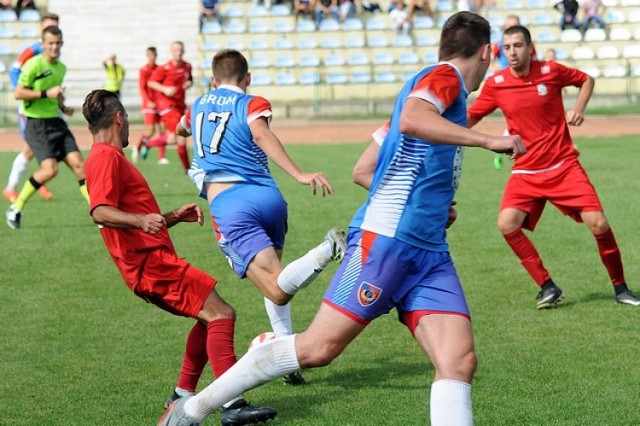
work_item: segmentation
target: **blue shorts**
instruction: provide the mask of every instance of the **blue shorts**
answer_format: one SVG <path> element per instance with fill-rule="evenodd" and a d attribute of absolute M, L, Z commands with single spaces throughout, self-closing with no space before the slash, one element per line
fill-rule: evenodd
<path fill-rule="evenodd" d="M 395 308 L 400 312 L 425 311 L 435 313 L 447 313 L 458 314 L 471 317 L 458 276 L 449 253 L 428 251 L 400 241 L 396 239 L 357 229 L 351 231 L 348 239 L 351 243 L 353 234 L 362 233 L 358 244 L 350 244 L 343 262 L 333 279 L 324 297 L 324 302 L 357 321 L 365 324 Z"/>
<path fill-rule="evenodd" d="M 287 204 L 278 188 L 240 183 L 218 194 L 210 204 L 210 208 L 215 234 L 220 248 L 234 270 L 239 277 L 244 278 L 249 264 L 258 253 L 269 246 L 277 250 L 283 248 L 287 229 Z"/>

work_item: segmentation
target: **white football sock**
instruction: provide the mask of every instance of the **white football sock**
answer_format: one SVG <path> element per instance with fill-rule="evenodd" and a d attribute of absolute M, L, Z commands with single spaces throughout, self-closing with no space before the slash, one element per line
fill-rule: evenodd
<path fill-rule="evenodd" d="M 300 258 L 295 260 L 287 265 L 279 275 L 277 280 L 280 288 L 286 293 L 290 295 L 295 295 L 297 291 L 307 286 L 324 270 L 331 259 L 331 246 L 328 241 L 324 241 L 320 245 L 312 249 L 306 254 Z"/>
<path fill-rule="evenodd" d="M 29 164 L 29 160 L 20 152 L 16 157 L 12 165 L 12 168 L 9 175 L 7 186 L 9 190 L 17 191 L 20 183 L 23 179 L 26 172 Z"/>
<path fill-rule="evenodd" d="M 266 297 L 264 299 L 266 311 L 271 323 L 272 329 L 276 337 L 278 337 L 292 334 L 292 321 L 291 317 L 290 302 L 282 306 L 276 304 Z"/>
<path fill-rule="evenodd" d="M 473 426 L 473 417 L 471 399 L 471 385 L 464 382 L 452 380 L 438 380 L 432 384 L 431 388 L 430 403 L 430 417 L 432 426 Z"/>
<path fill-rule="evenodd" d="M 291 373 L 300 369 L 295 350 L 295 334 L 275 339 L 260 345 L 253 350 L 248 352 L 228 370 L 212 383 L 185 403 L 185 412 L 195 420 L 201 422 L 218 408 L 244 392 L 282 376 Z"/>

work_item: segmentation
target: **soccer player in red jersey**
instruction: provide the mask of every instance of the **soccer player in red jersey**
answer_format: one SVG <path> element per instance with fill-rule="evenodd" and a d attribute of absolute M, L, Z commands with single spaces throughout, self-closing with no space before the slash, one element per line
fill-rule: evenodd
<path fill-rule="evenodd" d="M 156 92 L 147 85 L 150 78 L 156 68 L 157 51 L 155 47 L 148 47 L 146 52 L 147 58 L 147 63 L 139 71 L 139 90 L 142 100 L 142 110 L 145 127 L 144 132 L 137 146 L 133 148 L 132 159 L 135 164 L 138 160 L 139 155 L 146 159 L 148 147 L 158 146 L 159 150 L 158 158 L 161 159 L 165 157 L 165 149 L 167 140 L 167 136 L 163 128 L 158 111 L 156 106 L 155 97 Z M 156 139 L 152 139 L 155 134 L 159 135 Z"/>
<path fill-rule="evenodd" d="M 186 173 L 190 165 L 188 157 L 185 138 L 176 134 L 176 128 L 182 116 L 186 110 L 186 91 L 193 83 L 191 64 L 183 60 L 184 52 L 184 46 L 182 42 L 176 41 L 171 44 L 171 60 L 165 64 L 157 67 L 152 74 L 147 83 L 148 87 L 156 91 L 155 102 L 162 121 L 167 128 L 167 144 L 177 144 L 177 150 L 182 165 Z"/>
<path fill-rule="evenodd" d="M 234 337 L 235 311 L 215 291 L 217 280 L 191 265 L 177 255 L 167 229 L 181 222 L 198 222 L 202 227 L 204 214 L 196 204 L 186 204 L 177 209 L 163 215 L 146 181 L 136 167 L 126 160 L 123 150 L 128 144 L 129 128 L 127 114 L 115 93 L 104 90 L 95 90 L 87 96 L 83 105 L 83 112 L 93 137 L 93 144 L 86 165 L 87 183 L 91 196 L 90 213 L 100 229 L 104 242 L 127 286 L 139 297 L 174 315 L 198 319 L 188 337 L 186 351 L 200 351 L 205 348 L 215 376 L 221 375 L 236 362 L 233 341 Z M 264 407 L 254 407 L 239 397 L 228 402 L 222 414 L 222 424 L 250 424 L 274 418 L 277 411 Z"/>
<path fill-rule="evenodd" d="M 553 307 L 563 298 L 563 291 L 554 284 L 537 251 L 521 228 L 533 231 L 547 201 L 578 222 L 584 222 L 592 232 L 597 242 L 599 254 L 614 286 L 616 302 L 640 307 L 640 301 L 627 288 L 619 249 L 594 188 L 578 160 L 578 152 L 573 145 L 568 125 L 580 126 L 584 120 L 584 111 L 593 91 L 594 79 L 581 71 L 553 62 L 542 62 L 534 59 L 530 33 L 524 26 L 514 26 L 505 30 L 502 38 L 504 53 L 509 61 L 509 68 L 499 72 L 487 80 L 479 96 L 468 110 L 468 127 L 472 126 L 499 107 L 506 117 L 509 133 L 521 135 L 527 149 L 527 154 L 516 159 L 501 202 L 498 226 L 507 242 L 540 289 L 537 302 L 537 309 Z M 580 87 L 575 105 L 565 113 L 562 97 L 562 89 L 568 86 Z"/>

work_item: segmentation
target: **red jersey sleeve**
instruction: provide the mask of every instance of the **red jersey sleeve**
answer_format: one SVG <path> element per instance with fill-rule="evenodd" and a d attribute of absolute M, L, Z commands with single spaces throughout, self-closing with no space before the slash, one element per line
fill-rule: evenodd
<path fill-rule="evenodd" d="M 151 75 L 148 81 L 152 81 L 161 83 L 165 80 L 166 72 L 163 66 L 157 66 Z"/>
<path fill-rule="evenodd" d="M 389 119 L 388 121 L 378 128 L 372 135 L 373 140 L 379 145 L 381 146 L 389 131 L 390 126 L 391 122 Z"/>
<path fill-rule="evenodd" d="M 143 103 L 142 101 L 144 107 L 150 100 L 147 92 L 148 88 L 147 87 L 147 83 L 149 79 L 149 74 L 145 66 L 139 70 L 139 90 Z"/>
<path fill-rule="evenodd" d="M 468 109 L 468 116 L 472 117 L 474 120 L 479 121 L 484 117 L 493 112 L 497 108 L 496 99 L 493 93 L 494 89 L 494 76 L 486 80 L 480 94 Z"/>
<path fill-rule="evenodd" d="M 112 206 L 118 208 L 123 188 L 122 182 L 120 178 L 121 174 L 119 170 L 120 160 L 114 156 L 118 155 L 114 152 L 104 151 L 93 157 L 91 162 L 87 161 L 85 169 L 87 186 L 90 197 L 90 214 L 96 208 L 102 205 Z"/>
<path fill-rule="evenodd" d="M 18 65 L 18 68 L 21 68 L 26 62 L 28 60 L 34 56 L 35 56 L 34 50 L 30 47 L 25 48 L 16 59 L 14 64 Z"/>
<path fill-rule="evenodd" d="M 559 83 L 562 87 L 571 86 L 581 87 L 588 79 L 590 77 L 585 73 L 577 69 L 564 66 L 564 65 L 555 62 L 553 63 L 549 63 L 555 70 L 556 77 Z"/>
<path fill-rule="evenodd" d="M 460 96 L 460 82 L 457 74 L 453 67 L 443 64 L 438 66 L 419 80 L 407 98 L 414 97 L 422 99 L 434 105 L 441 115 Z"/>
<path fill-rule="evenodd" d="M 261 97 L 255 97 L 249 101 L 247 115 L 247 124 L 249 124 L 253 121 L 260 117 L 265 117 L 270 125 L 272 114 L 272 108 L 270 102 L 265 99 Z"/>

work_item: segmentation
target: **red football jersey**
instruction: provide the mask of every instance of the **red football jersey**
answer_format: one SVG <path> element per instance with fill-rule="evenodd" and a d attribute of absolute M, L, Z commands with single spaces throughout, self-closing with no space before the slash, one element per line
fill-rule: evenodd
<path fill-rule="evenodd" d="M 192 75 L 192 68 L 190 64 L 184 61 L 179 65 L 170 60 L 166 64 L 156 67 L 149 80 L 157 82 L 165 86 L 174 87 L 177 89 L 174 96 L 168 97 L 160 92 L 156 92 L 155 100 L 159 111 L 171 107 L 177 107 L 183 110 L 186 108 L 185 100 L 186 96 L 185 84 L 193 80 Z"/>
<path fill-rule="evenodd" d="M 147 106 L 150 101 L 155 102 L 155 95 L 157 92 L 146 85 L 157 66 L 156 64 L 151 64 L 147 63 L 146 65 L 139 69 L 139 89 L 142 100 L 142 106 L 144 110 Z"/>
<path fill-rule="evenodd" d="M 86 182 L 90 198 L 90 213 L 98 206 L 111 206 L 128 213 L 143 214 L 155 213 L 161 214 L 158 204 L 142 174 L 126 158 L 122 151 L 105 143 L 94 143 L 85 164 Z M 140 269 L 144 263 L 148 250 L 163 247 L 175 252 L 166 226 L 157 235 L 150 235 L 137 228 L 127 229 L 118 229 L 102 227 L 100 231 L 106 246 L 127 285 L 134 291 L 141 276 Z"/>
<path fill-rule="evenodd" d="M 479 96 L 468 110 L 468 115 L 476 120 L 480 120 L 497 108 L 501 109 L 506 119 L 509 133 L 513 135 L 520 135 L 527 149 L 526 153 L 515 160 L 513 170 L 543 170 L 554 166 L 563 160 L 577 157 L 578 153 L 574 148 L 566 120 L 562 96 L 562 89 L 567 86 L 580 87 L 588 79 L 588 75 L 578 70 L 553 62 L 532 61 L 529 75 L 522 77 L 515 77 L 509 68 L 501 71 L 487 79 Z"/>

